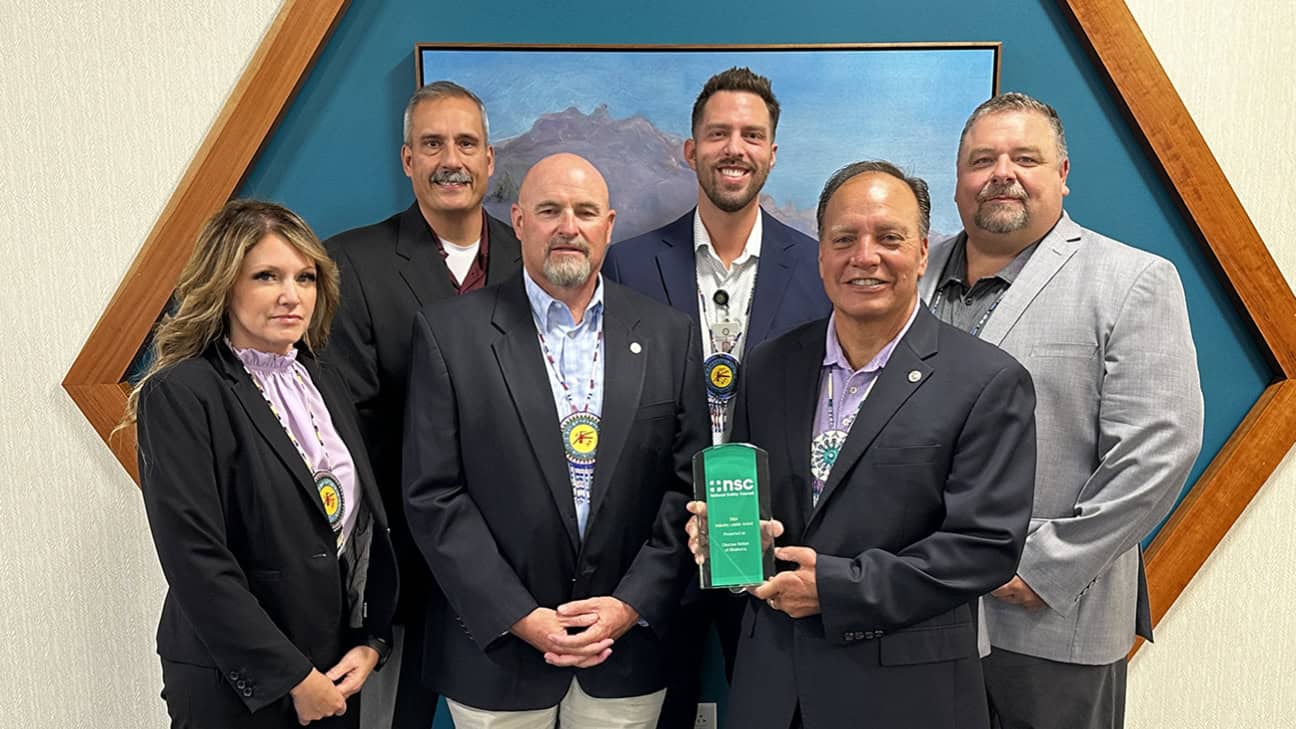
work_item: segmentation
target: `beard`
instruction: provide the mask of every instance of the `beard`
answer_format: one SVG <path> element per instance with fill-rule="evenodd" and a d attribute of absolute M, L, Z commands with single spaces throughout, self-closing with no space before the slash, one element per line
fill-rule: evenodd
<path fill-rule="evenodd" d="M 1026 196 L 1025 191 L 1017 184 L 1008 185 L 988 183 L 977 196 L 978 206 L 973 220 L 979 228 L 994 234 L 1005 234 L 1024 229 L 1030 222 L 1030 213 L 1024 203 Z M 1020 204 L 996 202 L 989 202 L 990 198 L 1008 196 L 1017 200 Z"/>
<path fill-rule="evenodd" d="M 756 166 L 732 159 L 725 159 L 709 167 L 706 174 L 699 175 L 699 183 L 709 200 L 720 210 L 727 213 L 735 213 L 749 205 L 759 194 L 769 174 L 769 169 Z M 719 172 L 720 168 L 727 166 L 743 167 L 750 171 L 751 177 L 747 186 L 741 190 L 731 191 L 722 189 L 723 176 Z"/>
<path fill-rule="evenodd" d="M 590 259 L 590 247 L 579 239 L 569 240 L 554 238 L 548 243 L 543 264 L 543 276 L 552 284 L 561 288 L 575 288 L 584 284 L 590 277 L 592 270 Z M 559 246 L 578 248 L 583 255 L 579 257 L 564 255 L 556 259 L 550 255 L 554 248 Z"/>

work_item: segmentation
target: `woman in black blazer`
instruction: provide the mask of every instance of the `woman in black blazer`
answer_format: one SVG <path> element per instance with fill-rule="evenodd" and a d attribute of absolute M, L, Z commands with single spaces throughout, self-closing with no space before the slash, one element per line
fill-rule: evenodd
<path fill-rule="evenodd" d="M 141 487 L 151 530 L 169 587 L 157 632 L 165 699 L 174 729 L 317 726 L 356 727 L 359 688 L 386 655 L 397 585 L 387 522 L 362 445 L 351 400 L 340 379 L 312 354 L 323 343 L 338 301 L 338 270 L 303 220 L 283 207 L 254 201 L 232 201 L 207 222 L 176 289 L 174 313 L 165 318 L 154 334 L 154 364 L 129 396 L 127 422 L 137 420 Z"/>

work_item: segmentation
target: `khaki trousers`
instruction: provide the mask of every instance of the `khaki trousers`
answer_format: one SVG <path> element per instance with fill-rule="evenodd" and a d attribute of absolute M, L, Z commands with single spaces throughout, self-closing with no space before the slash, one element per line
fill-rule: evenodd
<path fill-rule="evenodd" d="M 553 729 L 560 718 L 562 729 L 651 729 L 655 727 L 665 694 L 665 689 L 647 695 L 613 699 L 594 698 L 584 692 L 574 678 L 571 686 L 559 705 L 545 709 L 526 711 L 492 711 L 474 708 L 451 700 L 446 700 L 456 729 Z"/>

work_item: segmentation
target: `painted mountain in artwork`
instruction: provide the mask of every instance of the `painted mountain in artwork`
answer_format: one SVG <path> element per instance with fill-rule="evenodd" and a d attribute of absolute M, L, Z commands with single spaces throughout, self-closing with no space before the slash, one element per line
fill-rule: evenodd
<path fill-rule="evenodd" d="M 497 143 L 495 171 L 485 203 L 490 213 L 506 221 L 525 172 L 538 160 L 558 152 L 571 152 L 590 160 L 604 175 L 608 182 L 612 206 L 618 211 L 613 239 L 623 240 L 659 227 L 688 211 L 695 204 L 697 191 L 696 177 L 683 158 L 683 138 L 661 131 L 641 115 L 618 120 L 611 117 L 605 105 L 599 105 L 588 115 L 573 107 L 538 117 L 528 131 Z M 801 211 L 791 205 L 780 207 L 767 196 L 762 196 L 762 202 L 770 212 L 785 222 L 812 235 L 814 228 L 813 211 Z"/>

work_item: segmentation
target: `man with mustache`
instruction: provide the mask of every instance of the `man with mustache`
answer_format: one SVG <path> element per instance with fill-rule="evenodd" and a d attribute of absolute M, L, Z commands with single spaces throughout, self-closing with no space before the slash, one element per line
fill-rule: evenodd
<path fill-rule="evenodd" d="M 682 154 L 698 178 L 697 207 L 666 226 L 612 246 L 605 267 L 606 276 L 687 313 L 701 330 L 713 443 L 726 442 L 744 354 L 767 339 L 828 314 L 830 306 L 816 272 L 816 241 L 778 221 L 760 206 L 760 193 L 776 159 L 775 135 L 780 109 L 769 80 L 747 68 L 733 67 L 708 79 L 692 107 L 692 137 L 685 141 Z M 700 669 L 707 631 L 714 620 L 721 639 L 727 673 L 731 673 L 742 601 L 722 592 L 702 594 L 695 586 L 686 593 L 684 610 L 672 636 L 674 673 L 659 726 L 663 729 L 692 729 L 700 692 Z"/>
<path fill-rule="evenodd" d="M 443 600 L 408 532 L 401 500 L 401 448 L 412 319 L 419 307 L 499 282 L 520 270 L 520 246 L 509 225 L 487 215 L 481 206 L 493 171 L 494 149 L 489 145 L 487 112 L 478 96 L 451 81 L 436 81 L 416 90 L 404 110 L 401 163 L 412 184 L 415 200 L 406 210 L 378 223 L 339 234 L 325 243 L 340 267 L 342 297 L 327 352 L 352 390 L 360 416 L 362 431 L 391 522 L 392 537 L 400 567 L 401 591 L 391 664 L 367 683 L 362 703 L 366 728 L 425 729 L 433 722 L 437 696 L 421 686 L 424 614 L 428 602 Z"/>
<path fill-rule="evenodd" d="M 1152 638 L 1140 543 L 1171 510 L 1201 446 L 1203 406 L 1184 293 L 1173 264 L 1079 226 L 1062 210 L 1070 165 L 1061 120 L 1053 108 L 1024 94 L 1009 93 L 991 99 L 974 110 L 963 131 L 958 153 L 956 199 L 965 232 L 933 246 L 921 292 L 936 316 L 1008 351 L 1030 370 L 1037 391 L 1038 463 L 1031 527 L 1016 575 L 983 601 L 993 651 L 983 661 L 991 713 L 1001 728 L 1110 728 L 1123 726 L 1126 661 L 1135 633 Z"/>
<path fill-rule="evenodd" d="M 691 458 L 707 441 L 698 332 L 687 317 L 599 275 L 615 220 L 602 174 L 580 156 L 559 153 L 539 161 L 524 178 L 511 218 L 522 247 L 523 272 L 500 285 L 426 307 L 415 316 L 404 454 L 405 508 L 413 535 L 447 599 L 429 610 L 428 679 L 447 698 L 457 728 L 497 727 L 585 729 L 624 728 L 648 729 L 656 724 L 665 686 L 662 635 L 670 625 L 690 571 L 683 529 L 691 483 Z"/>

